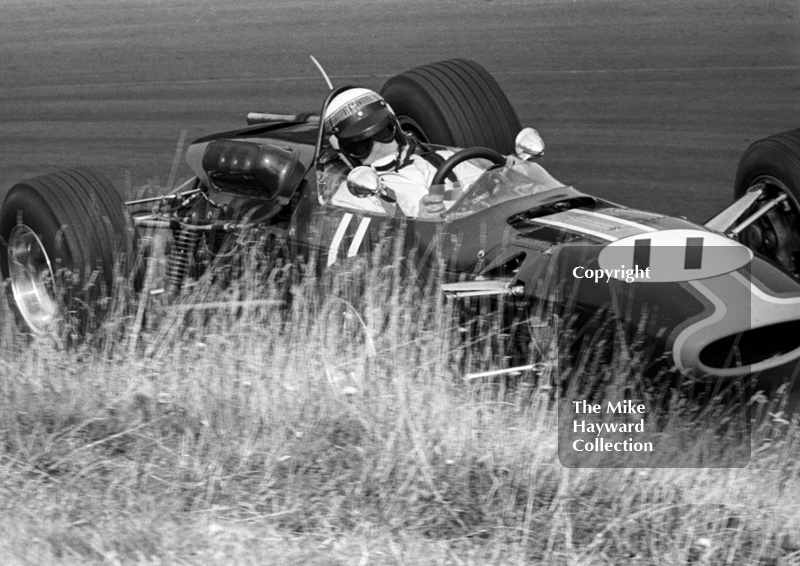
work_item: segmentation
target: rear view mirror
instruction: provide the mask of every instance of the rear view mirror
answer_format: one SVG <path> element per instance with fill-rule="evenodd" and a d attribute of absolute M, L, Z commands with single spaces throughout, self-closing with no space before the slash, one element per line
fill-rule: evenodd
<path fill-rule="evenodd" d="M 380 180 L 376 172 L 371 168 L 367 166 L 357 166 L 348 174 L 346 179 L 347 187 L 351 194 L 360 198 L 364 198 L 376 195 L 381 192 L 381 185 Z"/>
<path fill-rule="evenodd" d="M 517 136 L 515 142 L 515 152 L 518 157 L 526 161 L 532 161 L 540 157 L 544 154 L 545 145 L 541 137 L 536 130 L 530 127 L 526 127 L 521 130 Z"/>

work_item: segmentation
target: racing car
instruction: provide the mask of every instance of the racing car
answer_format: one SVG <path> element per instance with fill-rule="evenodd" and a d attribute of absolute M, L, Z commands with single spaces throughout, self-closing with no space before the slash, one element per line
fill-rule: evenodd
<path fill-rule="evenodd" d="M 454 153 L 440 164 L 428 192 L 443 197 L 421 204 L 418 216 L 396 214 L 336 203 L 333 194 L 344 186 L 357 199 L 387 194 L 376 173 L 344 162 L 332 146 L 322 120 L 331 98 L 351 87 L 334 88 L 318 113 L 277 114 L 250 113 L 247 126 L 194 140 L 184 156 L 195 176 L 168 193 L 126 202 L 103 174 L 82 167 L 32 178 L 3 191 L 0 215 L 0 266 L 20 329 L 38 335 L 66 320 L 86 334 L 101 321 L 119 274 L 131 272 L 137 248 L 147 247 L 143 234 L 163 233 L 168 241 L 163 293 L 174 296 L 225 250 L 230 237 L 248 230 L 260 231 L 268 251 L 293 269 L 295 278 L 320 275 L 359 259 L 371 265 L 391 260 L 375 250 L 389 241 L 400 241 L 405 273 L 424 280 L 436 271 L 440 290 L 456 301 L 500 301 L 518 322 L 546 304 L 580 336 L 601 313 L 612 314 L 624 338 L 641 337 L 649 358 L 685 374 L 731 381 L 754 375 L 773 387 L 794 377 L 800 356 L 800 129 L 756 141 L 741 157 L 734 189 L 735 202 L 702 226 L 682 219 L 630 208 L 583 193 L 558 181 L 537 163 L 545 144 L 535 130 L 522 127 L 510 102 L 492 76 L 475 61 L 456 59 L 420 66 L 392 77 L 381 88 L 403 134 L 426 148 L 451 148 Z M 447 178 L 465 160 L 480 166 L 481 174 L 455 184 Z M 526 361 L 516 358 L 504 361 L 498 371 L 513 371 Z M 630 281 L 628 270 L 635 267 L 649 276 Z"/>

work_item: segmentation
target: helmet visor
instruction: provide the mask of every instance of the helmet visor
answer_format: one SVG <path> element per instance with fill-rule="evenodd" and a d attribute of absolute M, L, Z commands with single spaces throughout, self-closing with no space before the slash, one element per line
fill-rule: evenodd
<path fill-rule="evenodd" d="M 340 140 L 340 148 L 349 155 L 357 159 L 362 159 L 368 156 L 372 149 L 374 142 L 385 143 L 390 143 L 395 137 L 396 132 L 394 122 L 390 121 L 387 125 L 380 130 L 373 136 L 366 139 L 356 141 L 350 140 Z"/>

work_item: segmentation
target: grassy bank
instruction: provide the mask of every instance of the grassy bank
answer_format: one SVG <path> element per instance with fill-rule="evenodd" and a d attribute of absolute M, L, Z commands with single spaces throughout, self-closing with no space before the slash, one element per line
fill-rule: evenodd
<path fill-rule="evenodd" d="M 744 469 L 565 469 L 558 460 L 555 412 L 548 391 L 530 383 L 510 388 L 483 380 L 464 381 L 458 333 L 438 302 L 418 302 L 374 277 L 363 300 L 336 300 L 338 285 L 324 302 L 299 294 L 289 311 L 267 306 L 244 310 L 182 311 L 155 309 L 134 342 L 135 304 L 90 344 L 65 350 L 52 337 L 31 341 L 14 336 L 6 315 L 0 369 L 0 563 L 10 564 L 800 564 L 800 426 L 772 417 L 755 429 L 752 460 Z"/>

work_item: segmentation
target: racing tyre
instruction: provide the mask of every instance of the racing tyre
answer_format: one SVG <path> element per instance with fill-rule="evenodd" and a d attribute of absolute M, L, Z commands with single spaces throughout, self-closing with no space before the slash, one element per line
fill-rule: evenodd
<path fill-rule="evenodd" d="M 764 198 L 756 202 L 755 209 L 784 193 L 789 198 L 763 216 L 742 232 L 742 242 L 780 265 L 796 277 L 800 279 L 800 129 L 773 135 L 755 142 L 745 151 L 738 165 L 733 196 L 738 199 L 750 188 L 760 184 L 765 185 Z"/>
<path fill-rule="evenodd" d="M 41 176 L 16 184 L 6 192 L 0 212 L 0 266 L 11 303 L 17 315 L 18 326 L 34 335 L 60 329 L 82 336 L 93 331 L 109 311 L 117 275 L 127 275 L 134 261 L 135 232 L 120 195 L 105 177 L 89 169 L 74 169 Z"/>
<path fill-rule="evenodd" d="M 383 86 L 381 93 L 395 112 L 404 130 L 422 141 L 457 147 L 488 147 L 505 155 L 513 153 L 515 138 L 521 128 L 518 117 L 506 96 L 492 76 L 479 63 L 464 59 L 455 59 L 421 66 L 392 77 Z"/>

